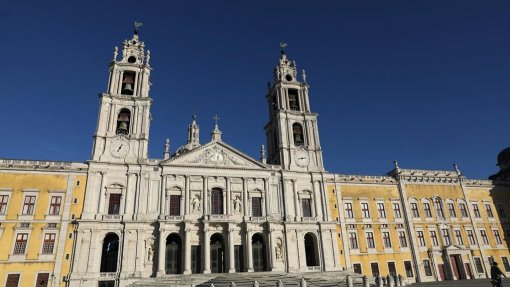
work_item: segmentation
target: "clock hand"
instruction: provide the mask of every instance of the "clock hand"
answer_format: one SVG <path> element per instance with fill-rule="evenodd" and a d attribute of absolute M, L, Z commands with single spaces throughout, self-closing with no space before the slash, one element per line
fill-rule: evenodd
<path fill-rule="evenodd" d="M 123 145 L 124 144 L 121 144 L 118 149 L 117 152 L 119 152 Z"/>

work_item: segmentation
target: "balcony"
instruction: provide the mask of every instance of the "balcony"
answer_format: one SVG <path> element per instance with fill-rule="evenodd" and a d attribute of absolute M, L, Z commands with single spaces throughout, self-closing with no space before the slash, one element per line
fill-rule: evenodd
<path fill-rule="evenodd" d="M 164 217 L 166 221 L 178 222 L 183 221 L 183 216 L 175 216 L 168 215 Z"/>
<path fill-rule="evenodd" d="M 321 271 L 321 266 L 308 266 L 307 269 L 308 267 L 308 271 L 317 272 L 317 271 Z"/>
<path fill-rule="evenodd" d="M 229 215 L 221 214 L 211 214 L 213 215 L 209 215 L 209 220 L 214 221 L 224 221 L 229 219 Z"/>
<path fill-rule="evenodd" d="M 115 214 L 107 214 L 109 215 L 104 215 L 102 216 L 103 220 L 116 221 L 120 220 L 121 218 L 121 216 L 117 214 L 113 215 Z"/>
<path fill-rule="evenodd" d="M 100 278 L 100 280 L 116 280 L 118 276 L 119 275 L 115 272 L 101 272 L 99 276 Z"/>
<path fill-rule="evenodd" d="M 317 218 L 315 217 L 302 217 L 302 222 L 317 222 Z"/>
<path fill-rule="evenodd" d="M 254 216 L 250 217 L 250 220 L 254 222 L 264 222 L 266 221 L 266 217 L 259 217 Z"/>

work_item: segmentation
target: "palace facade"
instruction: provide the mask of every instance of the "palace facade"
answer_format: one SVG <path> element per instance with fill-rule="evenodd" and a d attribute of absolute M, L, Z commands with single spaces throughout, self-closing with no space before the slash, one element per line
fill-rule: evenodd
<path fill-rule="evenodd" d="M 342 175 L 325 171 L 316 114 L 311 108 L 306 77 L 283 51 L 274 70 L 274 80 L 267 92 L 269 118 L 265 127 L 267 147 L 262 146 L 260 159 L 254 159 L 224 142 L 217 123 L 206 143 L 201 142 L 199 126 L 194 116 L 188 128 L 186 143 L 171 154 L 167 141 L 163 159 L 148 159 L 151 104 L 149 79 L 151 73 L 150 56 L 136 30 L 132 38 L 124 41 L 121 51 L 116 48 L 110 65 L 107 91 L 100 94 L 100 105 L 91 159 L 85 163 L 68 163 L 39 161 L 1 160 L 0 165 L 0 283 L 6 286 L 126 286 L 141 279 L 172 274 L 257 272 L 313 272 L 347 270 L 368 275 L 403 274 L 408 282 L 481 278 L 488 277 L 490 263 L 497 260 L 505 272 L 509 273 L 510 204 L 509 151 L 503 151 L 498 158 L 501 171 L 489 180 L 466 179 L 456 167 L 450 171 L 403 170 L 397 165 L 385 176 Z"/>

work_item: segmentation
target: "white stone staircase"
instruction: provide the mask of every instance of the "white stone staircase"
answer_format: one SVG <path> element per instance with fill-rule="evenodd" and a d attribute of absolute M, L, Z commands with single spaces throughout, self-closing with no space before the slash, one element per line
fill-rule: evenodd
<path fill-rule="evenodd" d="M 346 275 L 352 275 L 354 286 L 362 287 L 362 279 L 360 275 L 355 274 L 343 271 L 337 272 L 321 272 L 299 273 L 288 273 L 266 272 L 244 273 L 201 274 L 183 275 L 167 275 L 155 278 L 142 279 L 128 286 L 131 287 L 188 287 L 192 286 L 201 287 L 208 287 L 212 284 L 216 287 L 230 287 L 233 281 L 237 287 L 253 287 L 254 281 L 257 281 L 260 287 L 278 286 L 278 279 L 282 281 L 284 287 L 299 287 L 302 278 L 304 278 L 308 287 L 330 287 L 347 286 L 346 281 Z"/>

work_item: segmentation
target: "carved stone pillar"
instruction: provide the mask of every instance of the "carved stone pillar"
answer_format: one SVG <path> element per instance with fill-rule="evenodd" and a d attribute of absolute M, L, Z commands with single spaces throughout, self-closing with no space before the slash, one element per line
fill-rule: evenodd
<path fill-rule="evenodd" d="M 272 271 L 275 271 L 276 269 L 276 261 L 275 246 L 275 242 L 273 238 L 273 233 L 275 230 L 271 228 L 269 228 L 268 239 L 269 257 L 270 264 L 269 264 Z"/>
<path fill-rule="evenodd" d="M 247 272 L 252 272 L 254 271 L 253 266 L 252 242 L 251 235 L 251 230 L 247 230 L 246 235 L 246 246 L 245 244 L 247 251 L 246 249 L 247 259 Z"/>
<path fill-rule="evenodd" d="M 231 212 L 231 197 L 230 178 L 228 177 L 226 177 L 226 204 L 225 206 L 226 212 L 225 214 L 229 215 L 233 214 Z"/>
<path fill-rule="evenodd" d="M 204 264 L 203 273 L 206 274 L 211 273 L 210 266 L 210 245 L 209 230 L 208 226 L 205 226 L 204 229 L 204 237 L 203 235 L 204 240 L 203 244 L 204 248 Z"/>
<path fill-rule="evenodd" d="M 229 228 L 228 232 L 228 245 L 229 243 L 228 252 L 229 268 L 228 273 L 235 273 L 235 262 L 234 239 L 234 230 L 233 228 Z"/>
<path fill-rule="evenodd" d="M 165 267 L 164 269 L 165 263 L 165 259 L 166 245 L 165 234 L 162 229 L 161 231 L 160 229 L 159 243 L 158 250 L 158 267 L 157 276 L 161 276 L 165 275 Z"/>
<path fill-rule="evenodd" d="M 185 227 L 185 234 L 184 257 L 184 269 L 183 274 L 191 274 L 191 234 L 190 229 L 189 227 Z"/>

